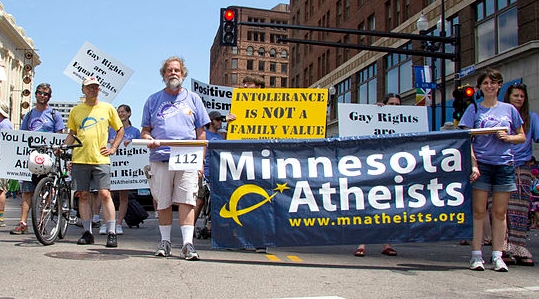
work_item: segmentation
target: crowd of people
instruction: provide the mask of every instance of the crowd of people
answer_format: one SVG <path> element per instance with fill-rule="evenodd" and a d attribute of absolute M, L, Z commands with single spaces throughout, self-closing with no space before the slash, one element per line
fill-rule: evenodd
<path fill-rule="evenodd" d="M 166 144 L 161 144 L 161 140 L 225 140 L 226 136 L 221 131 L 223 121 L 235 121 L 235 115 L 231 114 L 224 116 L 218 111 L 207 112 L 200 97 L 182 86 L 188 72 L 183 59 L 173 56 L 164 61 L 160 71 L 165 87 L 148 97 L 144 105 L 140 131 L 130 122 L 131 108 L 127 105 L 114 106 L 98 99 L 100 85 L 96 77 L 88 77 L 82 81 L 82 91 L 87 99 L 72 109 L 65 128 L 60 115 L 47 105 L 52 95 L 52 87 L 45 83 L 39 84 L 35 90 L 36 105 L 23 118 L 21 130 L 62 133 L 67 128 L 66 144 L 73 144 L 76 135 L 85 146 L 73 150 L 71 173 L 74 191 L 78 192 L 81 223 L 84 231 L 77 244 L 82 245 L 94 244 L 93 230 L 100 210 L 104 213 L 100 233 L 107 235 L 106 247 L 118 247 L 117 235 L 123 234 L 122 223 L 126 215 L 129 189 L 118 191 L 119 204 L 117 217 L 110 189 L 110 158 L 120 146 L 127 146 L 134 139 L 149 139 L 149 185 L 157 213 L 160 236 L 155 255 L 166 258 L 172 254 L 172 206 L 177 204 L 182 243 L 181 256 L 187 260 L 196 260 L 200 258 L 193 244 L 195 223 L 205 203 L 207 189 L 202 181 L 210 177 L 208 163 L 202 169 L 169 171 L 168 163 L 172 148 Z M 491 259 L 493 271 L 508 272 L 507 264 L 534 266 L 533 258 L 526 246 L 526 235 L 530 227 L 528 220 L 530 212 L 536 214 L 530 226 L 537 228 L 539 224 L 539 170 L 533 154 L 532 144 L 539 142 L 539 116 L 531 110 L 526 85 L 519 83 L 509 85 L 502 101 L 497 100 L 503 81 L 502 73 L 493 69 L 488 69 L 477 78 L 477 88 L 482 99 L 467 108 L 458 125 L 463 129 L 507 127 L 492 134 L 475 135 L 472 139 L 472 171 L 469 178 L 472 183 L 473 221 L 473 239 L 471 243 L 470 270 L 484 271 L 483 247 L 492 245 Z M 34 175 L 31 181 L 23 181 L 19 189 L 22 193 L 21 216 L 18 225 L 9 232 L 16 235 L 28 233 L 27 219 L 33 193 L 39 177 Z M 10 186 L 12 180 L 0 179 L 0 226 L 6 226 L 3 216 L 7 192 L 11 196 L 20 186 Z M 7 106 L 2 102 L 0 106 L 0 129 L 14 129 L 9 119 Z M 264 88 L 264 80 L 257 76 L 246 76 L 243 81 L 245 88 Z M 401 96 L 390 92 L 378 105 L 401 105 Z M 383 244 L 381 253 L 392 257 L 398 254 L 390 244 Z M 354 252 L 354 256 L 365 257 L 366 244 L 360 244 Z M 96 190 L 96 206 L 91 203 L 91 190 Z M 86 123 L 89 118 L 99 120 L 91 124 Z M 266 248 L 256 248 L 260 252 L 266 252 Z"/>

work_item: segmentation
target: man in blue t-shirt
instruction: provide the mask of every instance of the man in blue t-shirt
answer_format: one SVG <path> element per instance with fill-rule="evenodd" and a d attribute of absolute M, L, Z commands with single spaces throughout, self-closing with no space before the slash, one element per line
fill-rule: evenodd
<path fill-rule="evenodd" d="M 65 127 L 62 116 L 47 104 L 52 96 L 52 87 L 47 83 L 41 83 L 36 88 L 35 94 L 36 102 L 35 107 L 28 112 L 23 119 L 20 128 L 21 130 L 62 133 Z M 28 215 L 33 195 L 37 182 L 33 181 L 23 181 L 21 187 L 22 196 L 20 224 L 10 231 L 10 234 L 18 235 L 28 233 L 28 227 L 27 223 Z"/>

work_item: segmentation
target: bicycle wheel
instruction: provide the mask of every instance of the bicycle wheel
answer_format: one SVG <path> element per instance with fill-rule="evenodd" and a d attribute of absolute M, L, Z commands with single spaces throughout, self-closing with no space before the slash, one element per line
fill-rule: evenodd
<path fill-rule="evenodd" d="M 32 221 L 34 232 L 38 241 L 44 245 L 50 245 L 55 242 L 59 234 L 60 224 L 59 201 L 55 200 L 54 194 L 56 191 L 53 185 L 53 179 L 49 177 L 45 177 L 39 181 L 34 192 L 32 200 Z"/>
<path fill-rule="evenodd" d="M 59 227 L 60 227 L 59 233 L 58 235 L 59 239 L 63 239 L 66 237 L 69 219 L 71 209 L 70 202 L 71 191 L 69 187 L 65 186 L 64 180 L 60 183 L 63 185 L 60 189 L 59 195 L 58 197 L 60 205 L 60 211 L 61 211 L 59 219 L 60 223 Z"/>

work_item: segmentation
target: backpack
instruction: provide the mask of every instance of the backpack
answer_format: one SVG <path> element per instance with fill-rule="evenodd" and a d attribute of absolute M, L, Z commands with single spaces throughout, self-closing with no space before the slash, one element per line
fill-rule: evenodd
<path fill-rule="evenodd" d="M 129 228 L 136 226 L 138 228 L 139 228 L 141 223 L 145 223 L 143 221 L 149 217 L 149 215 L 138 201 L 130 196 L 128 200 L 128 205 L 126 214 L 124 218 L 124 219 Z"/>

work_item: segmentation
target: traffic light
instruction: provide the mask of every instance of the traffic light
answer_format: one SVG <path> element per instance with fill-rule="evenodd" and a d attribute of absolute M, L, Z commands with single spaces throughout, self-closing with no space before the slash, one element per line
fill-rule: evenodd
<path fill-rule="evenodd" d="M 238 15 L 237 14 L 237 9 L 233 8 L 221 8 L 220 23 L 220 46 L 237 46 L 237 36 L 238 34 L 237 27 L 238 29 L 237 22 Z"/>
<path fill-rule="evenodd" d="M 453 106 L 454 110 L 453 114 L 453 118 L 459 122 L 461 118 L 469 104 L 471 104 L 474 100 L 475 89 L 469 86 L 460 86 L 453 91 L 453 95 L 454 99 Z"/>

